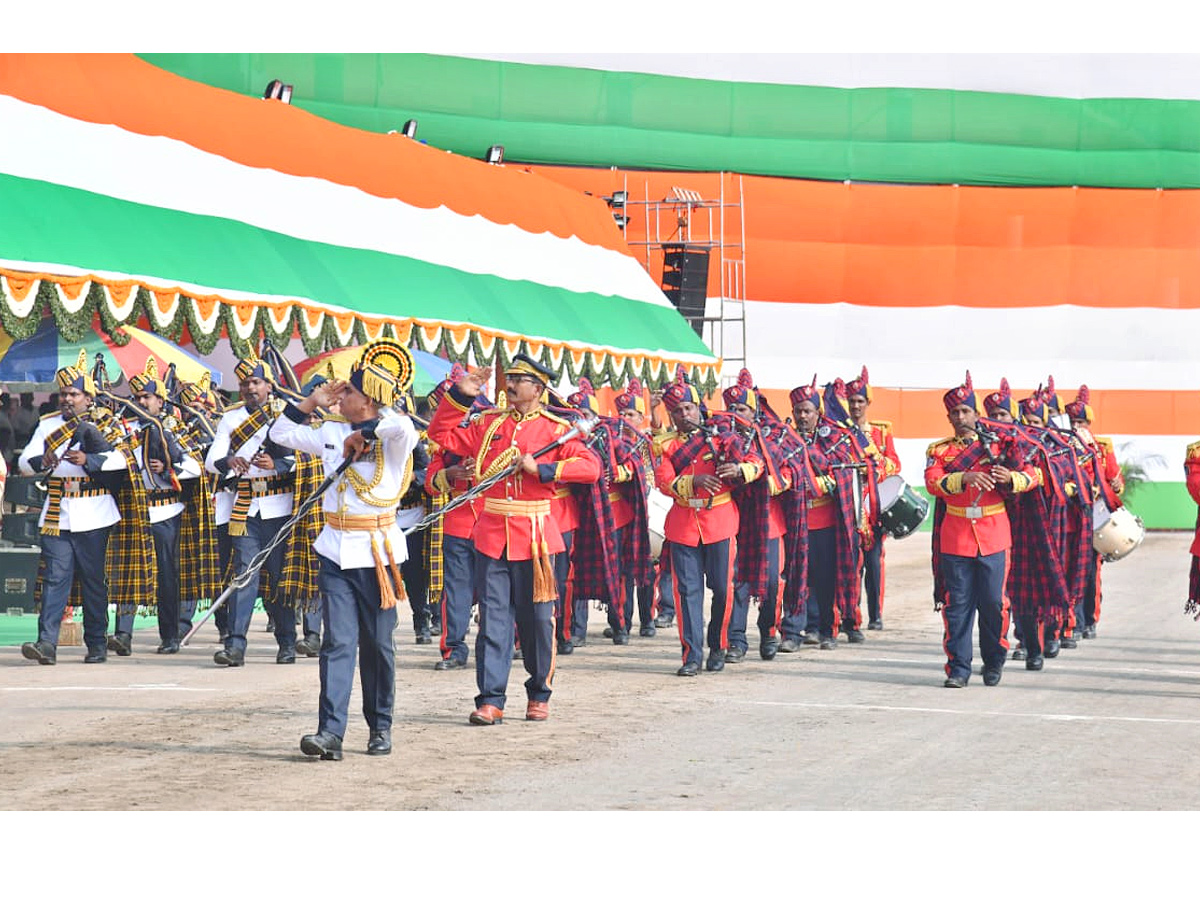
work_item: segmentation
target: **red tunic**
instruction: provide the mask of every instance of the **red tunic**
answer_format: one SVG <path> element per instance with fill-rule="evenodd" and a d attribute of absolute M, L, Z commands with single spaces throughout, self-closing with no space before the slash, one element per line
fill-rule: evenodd
<path fill-rule="evenodd" d="M 426 472 L 425 490 L 431 495 L 448 494 L 451 499 L 462 495 L 472 486 L 472 480 L 468 477 L 448 481 L 444 473 L 446 468 L 445 451 L 431 441 L 430 463 Z M 473 500 L 465 503 L 445 514 L 442 519 L 443 533 L 460 538 L 470 538 L 478 516 L 476 505 L 477 501 Z"/>
<path fill-rule="evenodd" d="M 1005 496 L 999 488 L 981 492 L 978 488 L 964 488 L 962 475 L 971 471 L 982 472 L 990 470 L 993 464 L 985 458 L 961 472 L 947 473 L 946 466 L 973 443 L 974 439 L 949 438 L 934 443 L 928 448 L 924 482 L 930 494 L 946 502 L 946 515 L 941 525 L 939 550 L 943 553 L 970 557 L 990 555 L 1010 548 L 1012 544 L 1010 524 L 1004 501 Z M 1025 492 L 1042 484 L 1041 471 L 1029 465 L 1013 472 L 1012 492 Z"/>
<path fill-rule="evenodd" d="M 1200 440 L 1188 446 L 1185 464 L 1187 489 L 1195 503 L 1200 504 Z M 1198 518 L 1195 536 L 1189 552 L 1195 556 L 1200 556 L 1200 518 Z"/>
<path fill-rule="evenodd" d="M 671 459 L 672 452 L 687 440 L 677 434 L 661 445 L 662 457 L 655 470 L 655 480 L 660 491 L 675 500 L 666 517 L 664 531 L 665 540 L 689 546 L 715 543 L 737 535 L 740 520 L 737 506 L 732 500 L 731 485 L 723 483 L 721 490 L 715 493 L 693 487 L 693 478 L 697 475 L 715 475 L 718 464 L 710 450 L 703 450 L 684 471 L 676 471 Z M 761 473 L 762 465 L 755 457 L 741 463 L 745 481 L 752 481 Z"/>
<path fill-rule="evenodd" d="M 562 552 L 565 548 L 556 518 L 548 511 L 561 482 L 586 483 L 596 482 L 601 472 L 600 460 L 575 436 L 538 458 L 539 472 L 536 476 L 518 471 L 485 490 L 471 537 L 478 551 L 491 558 L 506 558 L 516 561 L 533 559 L 532 546 L 544 535 L 550 553 Z M 452 387 L 440 403 L 428 429 L 429 438 L 450 452 L 477 458 L 476 473 L 481 481 L 501 453 L 512 454 L 534 453 L 567 433 L 572 425 L 541 407 L 524 417 L 513 408 L 483 410 L 464 428 L 458 426 L 472 401 Z M 545 503 L 545 513 L 537 510 L 541 503 Z"/>
<path fill-rule="evenodd" d="M 901 463 L 894 445 L 891 423 L 886 421 L 870 421 L 866 433 L 871 441 L 871 446 L 864 449 L 869 456 L 875 456 L 882 459 L 882 464 L 878 469 L 879 479 L 900 473 Z"/>

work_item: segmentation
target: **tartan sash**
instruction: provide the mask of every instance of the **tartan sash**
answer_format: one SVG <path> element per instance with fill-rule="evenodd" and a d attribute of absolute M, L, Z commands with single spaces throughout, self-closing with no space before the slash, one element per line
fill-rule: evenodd
<path fill-rule="evenodd" d="M 180 524 L 180 557 L 179 561 L 180 597 L 183 602 L 197 601 L 198 607 L 206 607 L 220 592 L 220 577 L 212 486 L 215 477 L 204 473 L 198 478 L 185 480 L 181 498 L 185 505 Z M 203 465 L 202 451 L 196 460 Z"/>
<path fill-rule="evenodd" d="M 294 527 L 288 539 L 278 585 L 268 585 L 268 594 L 277 603 L 306 612 L 319 610 L 318 563 L 313 545 L 325 525 L 321 503 L 315 503 Z M 324 481 L 324 466 L 320 457 L 311 454 L 296 452 L 295 457 L 294 503 L 296 510 Z"/>
<path fill-rule="evenodd" d="M 236 455 L 247 442 L 262 428 L 270 424 L 274 418 L 268 404 L 263 403 L 232 431 L 230 438 L 230 453 Z M 251 483 L 242 476 L 237 482 L 235 499 L 228 525 L 230 536 L 242 536 L 246 534 L 246 521 L 253 498 Z"/>
<path fill-rule="evenodd" d="M 117 448 L 124 455 L 128 471 L 115 495 L 121 518 L 111 533 L 108 546 L 106 572 L 108 577 L 110 596 L 115 598 L 118 615 L 135 614 L 140 608 L 144 610 L 157 607 L 157 562 L 149 520 L 149 510 L 146 491 L 133 444 L 125 442 Z"/>
<path fill-rule="evenodd" d="M 80 426 L 87 422 L 92 422 L 102 429 L 110 443 L 114 443 L 120 435 L 114 431 L 112 414 L 102 407 L 92 407 L 84 415 L 65 420 L 63 424 L 44 438 L 44 448 L 56 454 L 58 450 L 71 442 Z M 50 477 L 47 483 L 47 508 L 39 534 L 50 536 L 60 536 L 61 503 L 64 495 L 62 478 Z M 96 484 L 94 487 L 103 489 L 102 485 Z"/>
<path fill-rule="evenodd" d="M 613 512 L 608 497 L 614 466 L 613 435 L 606 422 L 601 422 L 593 432 L 601 444 L 600 448 L 589 445 L 590 449 L 599 456 L 602 466 L 602 476 L 595 482 L 584 485 L 572 485 L 571 489 L 579 500 L 579 524 L 576 530 L 571 553 L 572 560 L 570 578 L 575 596 L 599 600 L 602 604 L 619 603 L 623 599 Z"/>

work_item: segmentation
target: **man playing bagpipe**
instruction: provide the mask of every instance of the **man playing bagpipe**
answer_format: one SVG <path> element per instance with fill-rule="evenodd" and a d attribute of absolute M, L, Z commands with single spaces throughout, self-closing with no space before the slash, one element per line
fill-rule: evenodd
<path fill-rule="evenodd" d="M 474 553 L 471 536 L 478 518 L 481 501 L 469 500 L 453 508 L 427 529 L 430 535 L 431 599 L 438 596 L 441 618 L 440 659 L 433 667 L 439 671 L 464 668 L 468 662 L 469 650 L 466 640 L 474 598 Z M 430 462 L 426 474 L 426 490 L 433 499 L 433 509 L 441 509 L 450 501 L 465 494 L 473 485 L 474 460 L 446 450 L 429 438 Z M 446 378 L 430 394 L 427 400 L 432 415 L 436 412 L 445 393 L 466 374 L 466 370 L 456 362 Z M 442 586 L 435 590 L 438 580 Z"/>
<path fill-rule="evenodd" d="M 133 452 L 146 493 L 149 525 L 154 548 L 159 642 L 158 654 L 174 654 L 180 650 L 181 595 L 180 556 L 181 527 L 186 509 L 183 483 L 201 478 L 201 466 L 195 457 L 184 452 L 180 436 L 182 426 L 178 419 L 164 413 L 168 394 L 164 380 L 159 375 L 155 358 L 150 355 L 142 372 L 131 376 L 128 382 L 143 415 L 131 423 L 135 436 Z M 114 632 L 108 637 L 108 648 L 121 657 L 131 654 L 134 610 L 118 610 Z M 216 563 L 211 545 L 189 545 L 189 556 L 207 554 Z"/>
<path fill-rule="evenodd" d="M 868 410 L 873 398 L 867 369 L 864 364 L 859 377 L 846 383 L 847 404 L 852 426 L 865 436 L 864 456 L 873 464 L 866 472 L 867 476 L 875 481 L 876 489 L 872 492 L 877 496 L 877 483 L 886 477 L 899 474 L 901 465 L 894 443 L 891 421 L 868 420 Z M 876 519 L 870 535 L 862 541 L 862 580 L 867 602 L 869 631 L 883 629 L 882 612 L 884 602 L 885 578 L 884 541 L 886 534 L 884 527 Z"/>
<path fill-rule="evenodd" d="M 655 616 L 655 628 L 665 628 L 675 623 L 676 593 L 669 558 L 669 546 L 664 539 L 657 566 Z M 662 448 L 668 442 L 675 439 L 677 433 L 668 414 L 666 424 L 660 424 L 660 410 L 665 408 L 662 400 L 663 390 L 651 392 L 650 401 L 651 466 L 653 471 L 654 461 L 661 457 Z M 678 365 L 676 375 L 677 380 L 686 377 L 683 365 Z"/>
<path fill-rule="evenodd" d="M 648 428 L 646 397 L 641 382 L 631 377 L 623 392 L 615 396 L 614 401 L 619 416 L 627 425 L 627 434 L 636 435 L 635 448 L 638 464 L 642 473 L 643 503 L 647 502 L 651 488 L 653 467 L 652 436 Z M 635 593 L 640 627 L 639 634 L 643 637 L 654 637 L 656 633 L 655 591 L 662 559 L 651 559 L 649 572 L 621 567 L 626 598 L 625 602 L 626 620 L 630 627 Z M 626 494 L 634 488 L 636 477 L 619 485 L 618 490 Z M 633 507 L 636 501 L 627 495 L 625 502 Z M 647 535 L 649 530 L 647 510 Z"/>
<path fill-rule="evenodd" d="M 475 582 L 479 600 L 479 630 L 476 645 L 476 674 L 479 691 L 469 721 L 478 726 L 503 722 L 508 680 L 513 661 L 514 622 L 528 673 L 526 720 L 543 721 L 548 718 L 554 663 L 555 557 L 566 549 L 550 504 L 560 486 L 594 483 L 601 475 L 600 460 L 578 439 L 587 429 L 579 423 L 572 424 L 547 410 L 541 400 L 553 372 L 527 355 L 519 352 L 505 369 L 506 407 L 481 410 L 463 429 L 458 426 L 487 382 L 489 368 L 472 369 L 452 387 L 441 401 L 427 431 L 431 440 L 447 451 L 475 460 L 474 475 L 477 482 L 493 481 L 482 495 L 482 509 L 472 534 L 476 555 Z"/>
<path fill-rule="evenodd" d="M 43 416 L 17 462 L 20 473 L 29 475 L 46 473 L 47 495 L 39 521 L 41 533 L 41 559 L 37 591 L 39 596 L 38 640 L 22 645 L 22 656 L 43 665 L 54 665 L 61 623 L 77 577 L 82 598 L 85 662 L 98 663 L 106 661 L 106 632 L 109 597 L 106 564 L 110 533 L 122 516 L 114 495 L 128 465 L 123 454 L 113 448 L 124 436 L 111 412 L 95 405 L 96 384 L 86 368 L 87 356 L 81 349 L 78 363 L 56 371 L 60 412 Z"/>
<path fill-rule="evenodd" d="M 1189 549 L 1190 557 L 1188 597 L 1185 606 L 1185 613 L 1190 614 L 1200 620 L 1200 508 L 1198 510 L 1193 541 Z M 1200 507 L 1200 441 L 1195 441 L 1187 447 L 1184 464 L 1186 488 L 1193 501 Z"/>
<path fill-rule="evenodd" d="M 706 579 L 712 598 L 707 635 L 709 655 L 704 667 L 709 671 L 721 671 L 725 666 L 727 631 L 733 603 L 733 579 L 740 521 L 737 504 L 733 503 L 733 487 L 754 481 L 763 473 L 763 460 L 735 427 L 731 416 L 709 416 L 695 387 L 677 374 L 676 380 L 664 390 L 663 400 L 678 434 L 663 445 L 655 473 L 658 488 L 675 500 L 666 517 L 665 532 L 676 593 L 683 664 L 676 674 L 694 677 L 700 670 L 704 644 L 704 589 Z"/>
<path fill-rule="evenodd" d="M 252 352 L 235 366 L 242 403 L 229 407 L 220 418 L 205 464 L 208 471 L 221 476 L 220 487 L 215 497 L 217 530 L 224 528 L 230 543 L 234 574 L 245 570 L 254 557 L 272 540 L 293 512 L 296 457 L 270 438 L 267 431 L 285 406 L 282 401 L 272 398 L 273 380 L 267 363 Z M 279 594 L 287 548 L 285 541 L 274 547 L 264 567 L 271 588 L 264 592 L 264 605 L 274 624 L 278 663 L 295 663 L 296 627 L 294 610 L 281 601 Z M 228 629 L 223 648 L 214 654 L 215 664 L 237 668 L 244 665 L 247 635 L 261 579 L 236 590 L 228 602 Z"/>
<path fill-rule="evenodd" d="M 646 498 L 645 470 L 638 448 L 643 436 L 630 430 L 621 419 L 600 415 L 598 399 L 589 381 L 583 378 L 567 402 L 593 423 L 587 443 L 601 460 L 602 474 L 596 483 L 572 488 L 576 495 L 579 516 L 572 561 L 572 593 L 577 598 L 598 600 L 607 610 L 607 634 L 617 646 L 628 644 L 633 611 L 633 594 L 626 590 L 626 577 L 634 583 L 645 583 L 650 579 L 651 566 Z"/>
<path fill-rule="evenodd" d="M 1010 492 L 1022 493 L 1039 485 L 1041 476 L 1031 465 L 1016 469 L 996 441 L 980 440 L 977 430 L 979 412 L 969 371 L 965 383 L 945 393 L 943 400 L 955 436 L 932 443 L 927 452 L 925 482 L 928 492 L 936 498 L 932 539 L 935 608 L 942 612 L 946 658 L 944 687 L 965 688 L 972 673 L 972 631 L 978 614 L 980 654 L 983 660 L 983 681 L 988 687 L 999 684 L 1007 654 L 1008 607 L 1005 594 L 1009 550 L 1013 541 L 1004 497 Z"/>
<path fill-rule="evenodd" d="M 765 439 L 769 411 L 765 400 L 755 387 L 749 370 L 742 368 L 736 384 L 724 390 L 722 396 L 727 411 L 741 419 L 734 427 L 751 437 L 765 464 L 763 476 L 733 489 L 739 513 L 738 551 L 735 567 L 733 607 L 728 627 L 726 663 L 742 662 L 749 648 L 746 634 L 751 598 L 758 601 L 759 652 L 762 660 L 774 659 L 779 647 L 781 557 L 782 539 L 786 532 L 786 515 L 781 497 L 791 486 L 791 469 L 784 461 L 784 448 L 777 438 Z"/>
<path fill-rule="evenodd" d="M 395 682 L 394 630 L 397 625 L 397 602 L 406 598 L 399 568 L 406 558 L 407 544 L 397 522 L 397 508 L 412 479 L 413 452 L 419 437 L 409 417 L 394 408 L 411 381 L 414 366 L 408 350 L 386 338 L 367 344 L 345 382 L 332 381 L 320 385 L 298 404 L 289 404 L 270 428 L 269 439 L 280 446 L 320 458 L 327 482 L 341 471 L 341 478 L 320 497 L 324 525 L 312 549 L 318 561 L 324 635 L 320 651 L 320 693 L 317 732 L 301 738 L 301 752 L 327 760 L 341 760 L 357 654 L 364 715 L 369 729 L 367 755 L 390 754 Z M 328 409 L 337 399 L 340 421 L 327 420 L 311 426 L 308 418 L 319 409 Z"/>
<path fill-rule="evenodd" d="M 1090 404 L 1090 392 L 1087 385 L 1081 385 L 1075 399 L 1064 407 L 1076 435 L 1093 458 L 1093 479 L 1099 491 L 1099 496 L 1110 514 L 1123 505 L 1120 498 L 1125 486 L 1111 438 L 1098 436 L 1091 432 L 1095 414 Z M 1101 579 L 1102 556 L 1093 549 L 1094 560 L 1088 567 L 1082 600 L 1076 609 L 1076 634 L 1083 639 L 1096 638 L 1096 626 L 1100 617 L 1102 596 Z"/>

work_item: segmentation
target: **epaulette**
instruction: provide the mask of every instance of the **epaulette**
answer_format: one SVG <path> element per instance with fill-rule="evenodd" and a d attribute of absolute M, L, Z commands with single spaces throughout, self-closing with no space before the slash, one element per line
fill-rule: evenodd
<path fill-rule="evenodd" d="M 54 411 L 40 416 L 40 422 L 62 414 L 58 411 Z"/>
<path fill-rule="evenodd" d="M 885 433 L 892 430 L 893 426 L 892 422 L 884 420 L 869 420 L 869 425 L 880 428 Z"/>
<path fill-rule="evenodd" d="M 243 408 L 245 405 L 244 401 L 238 401 L 225 406 L 222 408 L 221 413 L 223 413 Z"/>
<path fill-rule="evenodd" d="M 1097 444 L 1102 447 L 1107 451 L 1112 452 L 1114 445 L 1112 438 L 1092 435 Z M 1200 445 L 1200 441 L 1198 441 L 1196 445 Z"/>
<path fill-rule="evenodd" d="M 539 411 L 541 415 L 555 423 L 570 428 L 573 424 L 573 422 L 549 411 L 546 407 L 542 407 Z"/>
<path fill-rule="evenodd" d="M 952 443 L 954 439 L 952 438 L 944 438 L 931 443 L 928 447 L 926 456 L 933 456 L 936 450 Z"/>
<path fill-rule="evenodd" d="M 1200 456 L 1200 440 L 1188 445 L 1186 455 L 1189 459 L 1195 456 Z"/>

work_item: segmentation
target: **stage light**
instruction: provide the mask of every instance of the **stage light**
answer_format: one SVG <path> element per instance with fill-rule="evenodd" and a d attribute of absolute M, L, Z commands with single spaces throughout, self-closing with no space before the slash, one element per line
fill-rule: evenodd
<path fill-rule="evenodd" d="M 415 137 L 417 130 L 417 119 L 410 119 L 405 122 L 401 133 L 406 137 L 411 138 Z"/>
<path fill-rule="evenodd" d="M 263 94 L 263 99 L 276 99 L 286 104 L 290 104 L 293 92 L 293 85 L 285 83 L 278 79 L 273 79 L 267 86 Z"/>
<path fill-rule="evenodd" d="M 485 158 L 485 162 L 492 164 L 502 164 L 504 155 L 504 147 L 501 145 L 492 145 L 487 151 Z"/>

